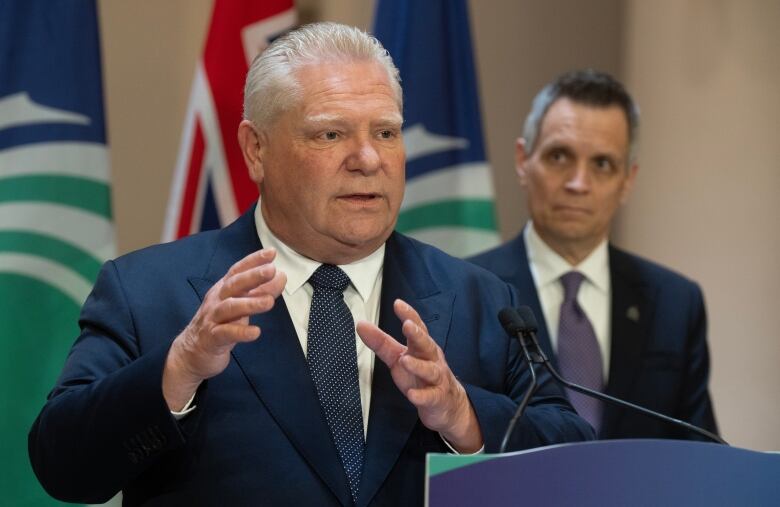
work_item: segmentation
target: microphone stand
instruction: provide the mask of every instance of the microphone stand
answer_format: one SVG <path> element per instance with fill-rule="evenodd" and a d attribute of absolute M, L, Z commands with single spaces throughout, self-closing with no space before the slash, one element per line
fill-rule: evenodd
<path fill-rule="evenodd" d="M 539 345 L 535 332 L 527 326 L 521 332 L 532 344 L 534 350 L 530 355 L 530 360 L 536 364 L 542 364 L 557 382 L 576 392 L 597 398 L 597 399 L 623 407 L 626 407 L 651 417 L 671 424 L 683 427 L 688 430 L 708 438 L 717 443 L 728 445 L 727 442 L 717 435 L 702 428 L 698 427 L 686 422 L 648 409 L 640 406 L 585 387 L 570 382 L 561 377 L 551 364 Z"/>
<path fill-rule="evenodd" d="M 514 430 L 515 425 L 524 412 L 532 396 L 538 388 L 536 374 L 534 368 L 534 362 L 531 356 L 526 339 L 522 332 L 518 331 L 516 336 L 522 348 L 524 358 L 530 372 L 531 377 L 531 381 L 530 385 L 525 392 L 523 397 L 515 413 L 510 421 L 503 437 L 499 452 L 504 453 L 510 437 Z"/>

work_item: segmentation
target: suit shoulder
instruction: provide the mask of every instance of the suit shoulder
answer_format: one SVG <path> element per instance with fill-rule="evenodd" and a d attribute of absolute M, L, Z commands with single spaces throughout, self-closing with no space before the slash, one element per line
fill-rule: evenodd
<path fill-rule="evenodd" d="M 427 244 L 396 232 L 395 236 L 402 247 L 414 252 L 419 259 L 434 276 L 438 282 L 456 286 L 471 282 L 478 282 L 497 289 L 505 290 L 509 285 L 493 273 L 482 267 L 453 256 L 432 245 Z"/>
<path fill-rule="evenodd" d="M 610 246 L 610 262 L 615 272 L 639 279 L 647 284 L 697 292 L 701 292 L 698 283 L 679 272 L 656 262 L 618 248 Z"/>
<path fill-rule="evenodd" d="M 471 263 L 486 269 L 505 280 L 510 280 L 515 274 L 517 270 L 517 265 L 522 262 L 527 262 L 526 253 L 522 232 L 512 239 L 498 246 L 468 258 L 465 260 Z"/>
<path fill-rule="evenodd" d="M 495 264 L 497 260 L 501 260 L 508 255 L 508 243 L 506 243 L 464 259 L 471 263 L 479 266 L 488 267 Z"/>
<path fill-rule="evenodd" d="M 119 270 L 133 272 L 138 270 L 155 272 L 159 271 L 167 273 L 184 270 L 193 271 L 206 266 L 214 249 L 219 230 L 212 230 L 199 233 L 169 242 L 152 245 L 128 253 L 118 257 L 113 261 Z"/>

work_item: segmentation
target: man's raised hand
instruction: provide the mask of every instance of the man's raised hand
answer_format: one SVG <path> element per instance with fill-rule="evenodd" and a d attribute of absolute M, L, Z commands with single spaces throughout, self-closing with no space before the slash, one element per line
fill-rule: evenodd
<path fill-rule="evenodd" d="M 170 410 L 180 410 L 194 394 L 201 382 L 222 372 L 228 365 L 231 351 L 237 343 L 256 340 L 261 334 L 261 329 L 249 323 L 249 317 L 254 314 L 267 312 L 274 306 L 276 298 L 280 295 L 286 283 L 286 274 L 277 271 L 272 263 L 277 252 L 273 249 L 264 249 L 252 253 L 235 263 L 221 279 L 208 291 L 195 315 L 187 326 L 174 340 L 168 354 L 163 374 L 163 394 Z"/>
<path fill-rule="evenodd" d="M 394 311 L 402 323 L 402 331 L 407 340 L 407 346 L 403 345 L 373 324 L 363 321 L 357 323 L 357 332 L 364 343 L 389 367 L 395 385 L 417 409 L 421 421 L 427 428 L 439 432 L 457 451 L 465 453 L 475 452 L 483 446 L 483 439 L 475 413 L 464 388 L 456 378 L 447 364 L 442 350 L 431 337 L 419 314 L 408 304 L 399 299 L 394 302 Z"/>

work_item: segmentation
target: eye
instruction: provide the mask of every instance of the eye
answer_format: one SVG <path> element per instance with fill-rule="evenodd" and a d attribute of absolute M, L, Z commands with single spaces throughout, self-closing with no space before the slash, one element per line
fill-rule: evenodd
<path fill-rule="evenodd" d="M 340 136 L 340 134 L 336 131 L 328 131 L 321 133 L 318 137 L 322 140 L 329 141 L 333 141 L 337 140 Z"/>
<path fill-rule="evenodd" d="M 566 163 L 569 159 L 569 155 L 567 151 L 563 149 L 557 148 L 552 150 L 548 154 L 547 159 L 552 163 L 557 165 L 561 165 Z"/>
<path fill-rule="evenodd" d="M 397 131 L 390 129 L 383 129 L 378 132 L 378 138 L 388 140 L 396 138 L 398 135 Z"/>
<path fill-rule="evenodd" d="M 606 173 L 611 173 L 615 171 L 616 165 L 609 157 L 603 156 L 595 158 L 594 163 L 596 168 L 599 172 Z"/>

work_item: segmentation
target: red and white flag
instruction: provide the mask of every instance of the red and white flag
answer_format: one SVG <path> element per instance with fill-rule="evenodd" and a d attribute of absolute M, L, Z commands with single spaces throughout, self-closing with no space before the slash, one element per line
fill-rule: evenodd
<path fill-rule="evenodd" d="M 163 241 L 170 241 L 199 231 L 218 228 L 231 222 L 258 197 L 257 187 L 249 178 L 236 138 L 237 129 L 242 117 L 244 79 L 252 60 L 276 38 L 291 29 L 297 21 L 292 0 L 215 0 L 209 31 L 203 55 L 197 66 L 184 127 L 163 233 Z"/>

